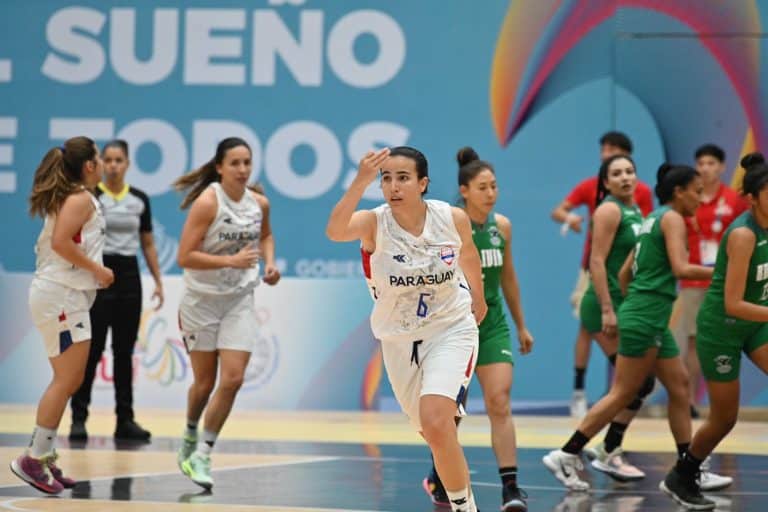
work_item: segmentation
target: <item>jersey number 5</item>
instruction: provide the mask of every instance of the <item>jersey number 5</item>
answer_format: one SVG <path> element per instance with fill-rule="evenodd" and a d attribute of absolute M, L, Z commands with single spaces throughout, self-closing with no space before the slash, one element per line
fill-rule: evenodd
<path fill-rule="evenodd" d="M 432 295 L 429 293 L 420 293 L 418 303 L 416 315 L 422 318 L 427 317 L 428 307 L 424 299 L 425 298 Z"/>

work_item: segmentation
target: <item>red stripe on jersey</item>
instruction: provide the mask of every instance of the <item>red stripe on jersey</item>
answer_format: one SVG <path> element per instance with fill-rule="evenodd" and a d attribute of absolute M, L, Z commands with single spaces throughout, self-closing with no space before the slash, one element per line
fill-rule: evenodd
<path fill-rule="evenodd" d="M 361 254 L 363 271 L 366 278 L 371 280 L 371 270 L 370 263 L 371 253 L 361 248 L 360 250 Z"/>
<path fill-rule="evenodd" d="M 73 242 L 77 244 L 81 244 L 82 242 L 82 238 L 81 233 L 82 235 L 82 230 L 81 228 L 72 238 Z"/>
<path fill-rule="evenodd" d="M 465 373 L 465 377 L 469 378 L 471 374 L 472 366 L 474 355 L 474 348 L 469 359 L 467 367 Z"/>
<path fill-rule="evenodd" d="M 62 322 L 66 320 L 66 315 L 64 311 L 62 311 L 59 316 L 58 318 L 59 322 Z"/>

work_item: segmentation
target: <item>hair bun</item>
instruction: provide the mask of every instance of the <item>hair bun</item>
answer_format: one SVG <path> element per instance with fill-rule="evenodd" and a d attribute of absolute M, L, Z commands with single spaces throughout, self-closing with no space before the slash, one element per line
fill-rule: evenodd
<path fill-rule="evenodd" d="M 675 166 L 667 162 L 665 162 L 659 166 L 656 176 L 657 176 L 657 182 L 661 182 L 663 179 L 665 175 L 669 173 L 671 169 Z"/>
<path fill-rule="evenodd" d="M 479 160 L 479 156 L 475 150 L 471 147 L 467 146 L 460 149 L 457 154 L 456 158 L 460 168 L 473 161 Z"/>
<path fill-rule="evenodd" d="M 749 169 L 757 165 L 765 163 L 765 158 L 762 153 L 758 152 L 753 152 L 746 155 L 741 159 L 740 164 L 747 172 Z"/>

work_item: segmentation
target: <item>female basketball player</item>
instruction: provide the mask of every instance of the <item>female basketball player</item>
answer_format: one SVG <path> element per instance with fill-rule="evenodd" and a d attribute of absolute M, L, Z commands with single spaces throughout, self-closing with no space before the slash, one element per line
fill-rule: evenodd
<path fill-rule="evenodd" d="M 142 307 L 142 290 L 137 253 L 140 246 L 155 281 L 154 298 L 158 298 L 158 308 L 163 303 L 163 291 L 157 254 L 152 233 L 152 220 L 149 200 L 146 194 L 125 182 L 125 175 L 129 167 L 128 146 L 124 140 L 113 140 L 104 145 L 102 153 L 105 180 L 98 184 L 96 195 L 103 208 L 106 221 L 106 241 L 104 251 L 104 263 L 115 273 L 115 282 L 109 289 L 99 291 L 90 313 L 93 333 L 88 363 L 83 383 L 71 399 L 72 421 L 69 440 L 87 440 L 86 422 L 96 368 L 102 357 L 108 329 L 112 330 L 113 371 L 117 422 L 114 434 L 117 439 L 147 441 L 152 435 L 135 421 L 133 406 L 133 354 L 140 322 Z"/>
<path fill-rule="evenodd" d="M 374 336 L 381 341 L 385 367 L 396 398 L 416 429 L 422 434 L 431 449 L 453 511 L 475 512 L 476 508 L 470 486 L 468 467 L 458 440 L 454 418 L 464 412 L 461 406 L 476 362 L 478 338 L 477 324 L 483 320 L 487 309 L 483 295 L 480 261 L 472 240 L 471 226 L 466 213 L 443 202 L 423 199 L 429 181 L 427 160 L 421 152 L 409 147 L 398 147 L 368 153 L 360 162 L 357 176 L 331 213 L 326 232 L 332 241 L 360 240 L 365 273 L 374 302 L 371 325 Z M 355 210 L 365 189 L 379 174 L 386 203 L 373 210 Z"/>
<path fill-rule="evenodd" d="M 643 217 L 635 203 L 634 194 L 637 181 L 636 168 L 630 156 L 616 155 L 604 160 L 599 170 L 597 182 L 596 209 L 591 220 L 590 282 L 580 305 L 580 318 L 582 327 L 595 339 L 611 362 L 615 364 L 618 342 L 616 312 L 623 300 L 618 281 L 619 270 L 629 254 L 634 248 Z M 604 441 L 588 454 L 594 458 L 592 466 L 620 481 L 630 481 L 644 478 L 644 473 L 626 460 L 621 447 L 624 434 L 630 422 L 642 405 L 644 397 L 652 391 L 655 381 L 653 377 L 648 377 L 637 397 L 611 422 Z"/>
<path fill-rule="evenodd" d="M 41 333 L 53 372 L 53 378 L 38 404 L 35 428 L 29 449 L 11 463 L 11 469 L 20 478 L 43 492 L 56 494 L 75 485 L 73 480 L 64 476 L 55 463 L 57 456 L 53 446 L 60 421 L 69 399 L 81 384 L 89 353 L 91 334 L 89 310 L 94 300 L 97 289 L 109 286 L 114 278 L 112 271 L 102 265 L 105 222 L 98 202 L 91 192 L 100 180 L 103 166 L 98 149 L 90 138 L 76 137 L 67 140 L 63 146 L 49 149 L 35 173 L 30 201 L 30 214 L 44 217 L 44 224 L 36 245 L 36 272 L 30 287 L 29 302 L 32 319 Z"/>
<path fill-rule="evenodd" d="M 526 495 L 518 486 L 515 428 L 509 401 L 513 372 L 512 341 L 510 330 L 504 315 L 503 304 L 505 300 L 515 322 L 520 353 L 524 355 L 532 350 L 533 338 L 525 325 L 518 282 L 511 254 L 511 224 L 508 218 L 493 211 L 498 195 L 495 172 L 491 164 L 480 160 L 473 148 L 465 147 L 458 151 L 457 160 L 459 165 L 458 182 L 465 210 L 472 224 L 473 242 L 480 254 L 485 299 L 488 306 L 488 313 L 479 327 L 479 346 L 476 371 L 484 396 L 487 414 L 490 420 L 492 446 L 497 459 L 502 486 L 502 512 L 527 511 Z M 430 474 L 422 484 L 435 504 L 448 504 L 443 485 L 434 466 Z"/>
<path fill-rule="evenodd" d="M 573 490 L 588 490 L 589 484 L 578 477 L 577 469 L 582 469 L 579 454 L 590 439 L 595 435 L 620 411 L 629 405 L 636 396 L 646 377 L 654 371 L 667 390 L 669 397 L 669 424 L 680 455 L 690 443 L 691 421 L 687 389 L 687 373 L 679 356 L 679 350 L 667 326 L 676 294 L 676 278 L 706 279 L 711 276 L 712 268 L 688 264 L 684 216 L 691 216 L 699 205 L 702 182 L 696 171 L 688 166 L 675 166 L 663 164 L 657 172 L 656 194 L 662 207 L 653 212 L 643 221 L 636 246 L 620 272 L 620 281 L 623 273 L 625 281 L 630 265 L 634 275 L 628 293 L 618 312 L 619 347 L 614 380 L 610 392 L 592 407 L 571 438 L 560 450 L 554 450 L 543 458 L 543 462 L 566 487 Z"/>
<path fill-rule="evenodd" d="M 715 509 L 715 502 L 702 496 L 696 477 L 704 460 L 735 425 L 739 408 L 739 374 L 742 351 L 761 369 L 768 375 L 768 168 L 762 155 L 756 152 L 741 160 L 746 172 L 741 187 L 752 208 L 733 221 L 724 234 L 717 255 L 713 278 L 697 318 L 697 352 L 707 383 L 710 402 L 710 414 L 696 433 L 687 451 L 659 487 L 688 509 L 706 510 Z"/>
<path fill-rule="evenodd" d="M 274 243 L 270 226 L 269 203 L 265 196 L 249 189 L 247 185 L 252 170 L 251 151 L 247 143 L 240 138 L 226 138 L 218 144 L 215 157 L 200 168 L 178 179 L 175 184 L 178 190 L 190 190 L 182 203 L 182 209 L 191 206 L 179 243 L 178 262 L 184 270 L 185 291 L 179 309 L 179 321 L 184 342 L 189 352 L 193 371 L 193 382 L 188 393 L 187 426 L 178 456 L 179 467 L 193 482 L 209 490 L 213 485 L 210 469 L 210 454 L 219 433 L 229 414 L 237 393 L 243 382 L 244 375 L 257 334 L 253 291 L 259 280 L 259 259 L 264 261 L 264 282 L 274 286 L 281 276 L 275 266 Z M 205 408 L 203 438 L 197 443 L 197 423 Z M 217 379 L 220 373 L 218 386 L 209 404 L 209 399 Z"/>

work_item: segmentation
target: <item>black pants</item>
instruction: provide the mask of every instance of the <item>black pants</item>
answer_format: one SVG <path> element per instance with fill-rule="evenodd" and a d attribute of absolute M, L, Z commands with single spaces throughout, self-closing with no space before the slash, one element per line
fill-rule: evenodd
<path fill-rule="evenodd" d="M 72 418 L 74 422 L 84 422 L 87 418 L 94 378 L 97 366 L 101 359 L 105 346 L 107 330 L 112 327 L 113 373 L 116 406 L 115 411 L 118 423 L 133 420 L 133 404 L 132 381 L 133 372 L 132 359 L 140 321 L 142 301 L 142 291 L 137 258 L 114 255 L 104 255 L 104 264 L 114 272 L 115 280 L 111 287 L 105 290 L 99 290 L 90 312 L 92 331 L 92 339 L 89 357 L 82 385 L 71 398 Z"/>

